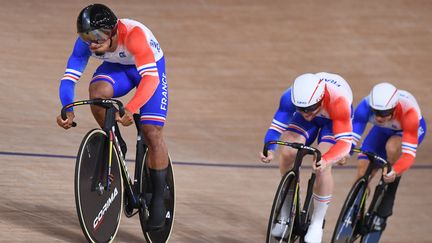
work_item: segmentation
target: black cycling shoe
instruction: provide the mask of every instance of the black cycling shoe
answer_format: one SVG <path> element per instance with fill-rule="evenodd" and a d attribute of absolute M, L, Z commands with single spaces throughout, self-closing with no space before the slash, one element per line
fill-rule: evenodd
<path fill-rule="evenodd" d="M 147 230 L 150 231 L 158 231 L 164 228 L 166 221 L 166 210 L 163 201 L 155 204 L 154 205 L 153 201 L 149 208 L 149 219 L 147 222 Z"/>

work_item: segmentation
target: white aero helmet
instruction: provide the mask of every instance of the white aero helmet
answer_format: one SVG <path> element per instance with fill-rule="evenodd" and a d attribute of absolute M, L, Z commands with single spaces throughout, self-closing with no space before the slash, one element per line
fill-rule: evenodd
<path fill-rule="evenodd" d="M 304 112 L 308 112 L 313 111 L 317 109 L 321 103 L 325 90 L 325 82 L 316 75 L 311 73 L 307 73 L 297 77 L 294 81 L 292 87 L 291 96 L 291 100 L 298 110 L 300 110 Z"/>
<path fill-rule="evenodd" d="M 383 82 L 385 83 L 380 83 L 374 86 L 369 95 L 369 104 L 373 112 L 378 116 L 387 116 L 392 114 L 398 102 L 399 97 L 398 93 L 398 89 L 390 83 Z"/>

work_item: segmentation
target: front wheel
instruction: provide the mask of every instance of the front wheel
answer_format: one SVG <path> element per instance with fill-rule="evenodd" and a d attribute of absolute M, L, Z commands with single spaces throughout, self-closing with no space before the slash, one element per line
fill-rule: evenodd
<path fill-rule="evenodd" d="M 107 144 L 107 137 L 104 131 L 100 129 L 94 129 L 87 133 L 80 146 L 76 162 L 75 175 L 75 199 L 77 212 L 82 231 L 89 242 L 112 242 L 118 230 L 121 217 L 123 201 L 123 182 L 120 170 L 118 153 L 114 146 Z M 110 185 L 108 190 L 107 186 L 107 171 L 110 158 L 111 153 L 111 162 Z"/>
<path fill-rule="evenodd" d="M 164 200 L 166 211 L 166 219 L 165 226 L 161 230 L 155 231 L 146 231 L 146 226 L 148 218 L 148 210 L 146 206 L 151 201 L 152 193 L 152 189 L 147 159 L 147 149 L 144 156 L 144 163 L 142 163 L 140 183 L 140 193 L 146 203 L 142 204 L 145 205 L 139 211 L 140 221 L 144 236 L 147 242 L 152 243 L 164 243 L 168 241 L 170 237 L 173 228 L 175 213 L 175 183 L 173 170 L 172 163 L 170 156 L 168 156 L 169 161 L 168 166 L 168 170 L 166 178 L 166 187 L 164 193 Z"/>
<path fill-rule="evenodd" d="M 360 178 L 353 186 L 350 191 L 346 199 L 343 207 L 340 213 L 332 238 L 332 242 L 337 243 L 342 243 L 353 242 L 358 236 L 356 231 L 356 227 L 360 222 L 361 215 L 364 211 L 365 203 L 367 196 L 367 186 L 366 182 L 364 178 Z"/>
<path fill-rule="evenodd" d="M 297 209 L 297 204 L 298 200 L 297 197 L 297 193 L 298 183 L 296 179 L 296 175 L 292 170 L 283 176 L 276 192 L 271 211 L 268 226 L 266 240 L 267 243 L 285 242 L 294 242 L 293 232 L 293 228 L 295 224 L 295 220 Z"/>

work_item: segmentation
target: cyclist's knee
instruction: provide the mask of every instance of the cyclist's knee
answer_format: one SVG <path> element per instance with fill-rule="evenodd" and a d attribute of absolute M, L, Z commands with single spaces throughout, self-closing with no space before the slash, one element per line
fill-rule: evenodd
<path fill-rule="evenodd" d="M 112 98 L 114 93 L 113 87 L 108 83 L 104 81 L 97 81 L 99 82 L 94 82 L 90 84 L 89 89 L 89 93 L 90 99 L 95 99 L 99 98 L 106 99 Z"/>
<path fill-rule="evenodd" d="M 163 134 L 162 136 L 163 127 L 154 125 L 143 124 L 142 127 L 143 133 L 148 146 L 150 147 L 154 147 L 159 146 L 163 143 Z"/>

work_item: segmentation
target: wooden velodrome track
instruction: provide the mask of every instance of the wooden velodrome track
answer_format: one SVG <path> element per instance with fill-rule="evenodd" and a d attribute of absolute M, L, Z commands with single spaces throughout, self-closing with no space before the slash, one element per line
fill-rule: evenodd
<path fill-rule="evenodd" d="M 357 103 L 375 83 L 386 80 L 415 94 L 428 122 L 432 121 L 430 73 L 432 60 L 432 2 L 392 0 L 372 1 L 288 1 L 284 0 L 270 1 L 247 0 L 239 1 L 103 1 L 121 17 L 128 17 L 142 22 L 152 29 L 165 52 L 170 90 L 170 108 L 165 134 L 175 165 L 177 193 L 177 215 L 171 242 L 263 242 L 273 195 L 280 177 L 278 169 L 261 164 L 257 156 L 262 146 L 262 139 L 269 125 L 281 94 L 297 75 L 306 72 L 326 71 L 340 73 L 351 85 Z M 55 118 L 59 112 L 58 85 L 76 37 L 75 22 L 78 12 L 90 2 L 85 1 L 23 0 L 11 1 L 3 0 L 0 9 L 0 82 L 2 94 L 0 98 L 0 242 L 84 242 L 75 209 L 73 190 L 74 157 L 85 132 L 96 125 L 87 107 L 76 109 L 78 128 L 65 131 L 56 125 Z M 432 242 L 431 229 L 432 204 L 431 135 L 430 131 L 419 149 L 415 167 L 404 175 L 398 193 L 395 208 L 381 242 Z M 328 213 L 323 242 L 329 242 L 340 208 L 355 175 L 355 159 L 347 167 L 334 169 L 336 188 Z M 144 240 L 137 217 L 130 219 L 124 217 L 115 242 L 136 242 Z M 92 59 L 77 88 L 77 99 L 87 99 L 88 81 L 98 62 Z M 133 159 L 134 128 L 121 129 L 130 144 L 128 158 Z"/>

